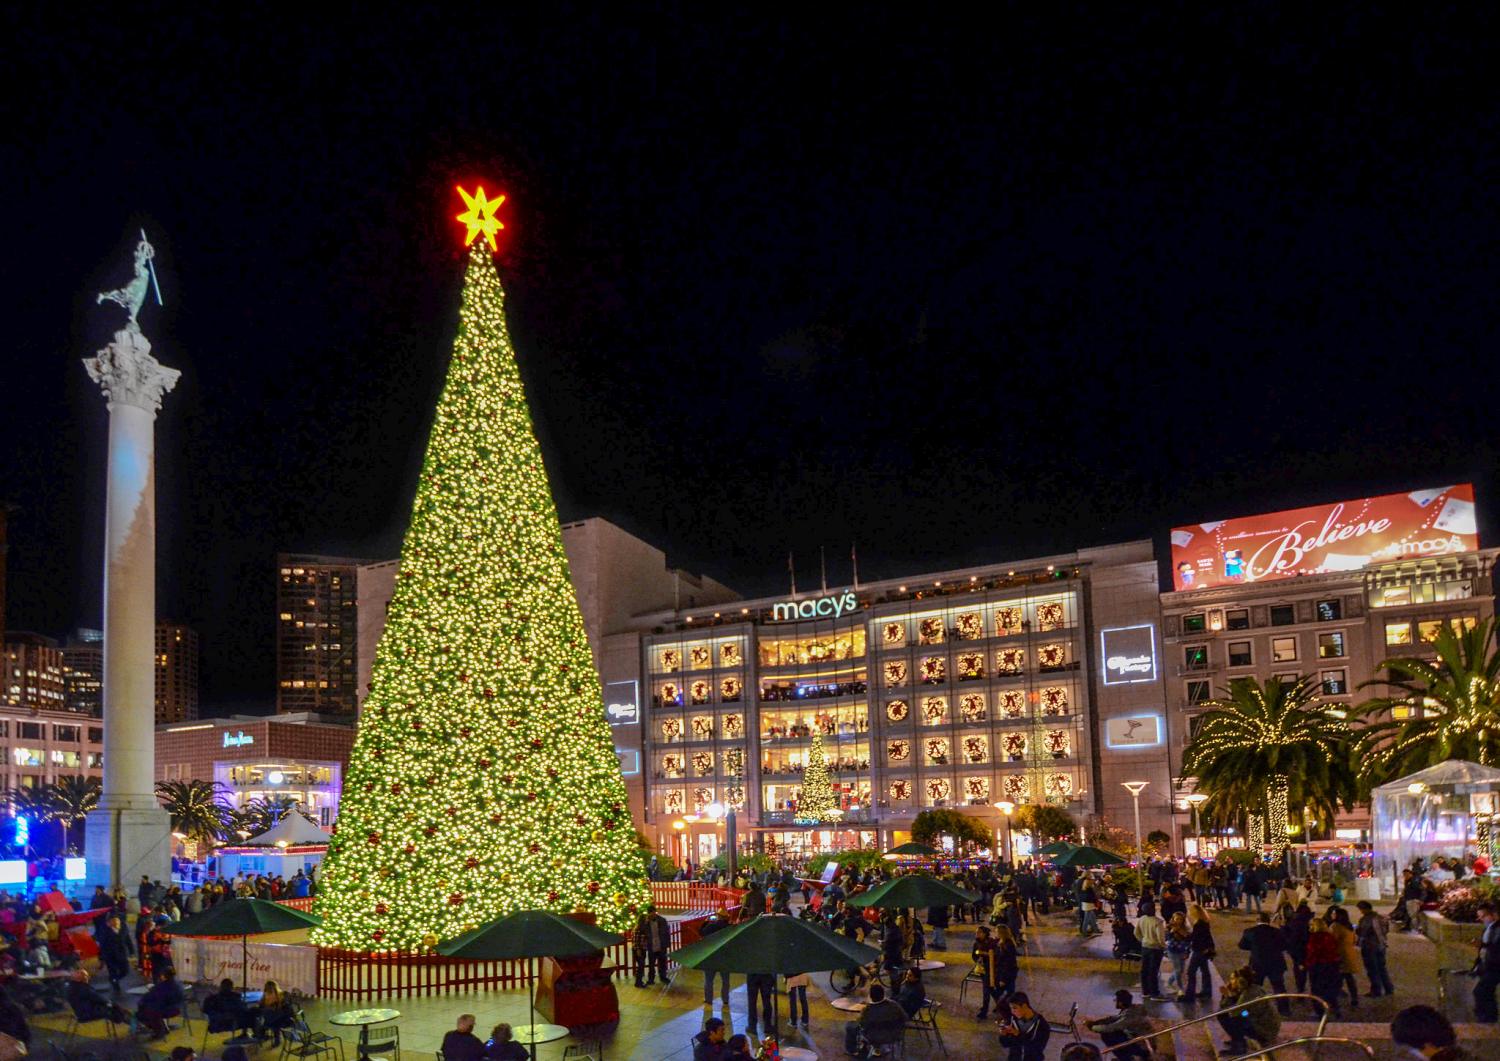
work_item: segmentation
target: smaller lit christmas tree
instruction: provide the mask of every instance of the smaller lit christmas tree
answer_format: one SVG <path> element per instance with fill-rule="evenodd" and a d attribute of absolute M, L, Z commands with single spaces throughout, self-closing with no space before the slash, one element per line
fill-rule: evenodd
<path fill-rule="evenodd" d="M 835 816 L 836 802 L 829 777 L 821 730 L 815 727 L 804 773 L 797 813 L 798 818 L 819 821 L 831 821 Z"/>

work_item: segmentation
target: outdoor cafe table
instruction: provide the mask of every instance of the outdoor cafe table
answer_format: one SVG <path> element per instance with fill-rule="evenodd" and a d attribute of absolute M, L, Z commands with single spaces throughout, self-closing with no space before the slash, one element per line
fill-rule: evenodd
<path fill-rule="evenodd" d="M 847 997 L 840 997 L 831 1000 L 830 1004 L 836 1009 L 853 1013 L 858 1013 L 868 1006 L 868 1002 L 858 999 Z"/>
<path fill-rule="evenodd" d="M 922 971 L 932 971 L 944 968 L 946 963 L 933 959 L 924 959 L 913 963 L 916 968 Z"/>
<path fill-rule="evenodd" d="M 371 1025 L 382 1023 L 399 1018 L 401 1012 L 391 1009 L 362 1009 L 347 1011 L 328 1017 L 330 1023 L 338 1026 L 351 1027 L 357 1026 L 361 1029 L 358 1047 L 358 1057 L 364 1061 L 369 1061 L 368 1044 L 369 1046 L 368 1030 Z"/>
<path fill-rule="evenodd" d="M 781 1046 L 779 1050 L 780 1058 L 784 1061 L 818 1061 L 817 1053 L 809 1049 L 793 1046 Z"/>
<path fill-rule="evenodd" d="M 520 1044 L 534 1048 L 537 1044 L 554 1041 L 566 1037 L 569 1033 L 567 1028 L 560 1025 L 545 1023 L 538 1024 L 519 1025 L 512 1028 L 513 1040 Z"/>

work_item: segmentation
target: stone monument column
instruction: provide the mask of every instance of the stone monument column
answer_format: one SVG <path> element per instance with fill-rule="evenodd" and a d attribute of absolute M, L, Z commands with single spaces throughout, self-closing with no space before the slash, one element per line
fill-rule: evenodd
<path fill-rule="evenodd" d="M 104 573 L 104 777 L 99 808 L 87 816 L 85 849 L 89 884 L 119 884 L 131 890 L 142 874 L 167 882 L 170 870 L 170 817 L 155 798 L 155 574 L 154 423 L 164 393 L 171 390 L 181 373 L 158 363 L 135 318 L 146 293 L 145 276 L 153 251 L 143 237 L 136 253 L 136 279 L 123 290 L 99 296 L 119 303 L 130 312 L 130 320 L 96 356 L 83 363 L 107 400 L 109 423 Z"/>

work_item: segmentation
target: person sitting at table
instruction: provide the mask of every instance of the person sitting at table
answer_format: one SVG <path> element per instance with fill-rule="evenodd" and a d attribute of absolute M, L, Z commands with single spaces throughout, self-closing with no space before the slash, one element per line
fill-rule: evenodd
<path fill-rule="evenodd" d="M 107 999 L 89 984 L 90 976 L 86 969 L 79 967 L 74 970 L 66 991 L 67 1002 L 80 1024 L 106 1019 L 114 1023 L 128 1023 L 130 1018 L 121 1007 Z"/>
<path fill-rule="evenodd" d="M 442 1042 L 441 1051 L 445 1061 L 479 1061 L 486 1053 L 486 1044 L 473 1034 L 476 1020 L 474 1015 L 466 1013 L 458 1017 L 455 1028 L 446 1033 Z"/>
<path fill-rule="evenodd" d="M 750 1050 L 748 1037 L 744 1034 L 737 1034 L 730 1037 L 725 1044 L 726 1049 L 724 1056 L 727 1061 L 753 1061 L 754 1057 Z"/>
<path fill-rule="evenodd" d="M 155 983 L 150 987 L 142 998 L 136 1013 L 138 1022 L 149 1030 L 153 1040 L 165 1038 L 168 1033 L 167 1018 L 181 1015 L 185 997 L 182 987 L 176 980 L 174 971 L 169 968 L 160 973 Z"/>
<path fill-rule="evenodd" d="M 531 1055 L 528 1050 L 514 1039 L 512 1026 L 507 1023 L 498 1023 L 492 1030 L 490 1039 L 483 1046 L 483 1056 L 489 1061 L 529 1061 Z M 445 1061 L 449 1056 L 444 1052 Z"/>
<path fill-rule="evenodd" d="M 721 1018 L 710 1018 L 704 1022 L 703 1030 L 692 1038 L 693 1061 L 723 1061 L 726 1057 L 726 1024 Z"/>
<path fill-rule="evenodd" d="M 227 978 L 220 981 L 218 990 L 204 999 L 202 1006 L 208 1025 L 208 1033 L 238 1032 L 242 1030 L 253 1030 L 255 1026 L 254 1018 L 247 1008 L 244 998 L 236 988 L 232 979 Z"/>
<path fill-rule="evenodd" d="M 895 998 L 909 1018 L 914 1017 L 926 1001 L 926 994 L 920 971 L 914 967 L 906 970 L 896 994 Z"/>
<path fill-rule="evenodd" d="M 884 988 L 878 983 L 870 985 L 868 994 L 869 1004 L 861 1011 L 857 1020 L 845 1024 L 845 1052 L 856 1057 L 865 1058 L 870 1055 L 872 1048 L 891 1044 L 902 1040 L 908 1018 L 906 1012 L 896 1001 L 886 998 Z"/>
<path fill-rule="evenodd" d="M 283 993 L 275 980 L 267 980 L 264 986 L 261 999 L 253 1011 L 256 1030 L 255 1036 L 257 1040 L 264 1040 L 269 1035 L 273 1036 L 273 1045 L 279 1044 L 282 1030 L 291 1025 L 294 1016 L 290 1002 Z"/>

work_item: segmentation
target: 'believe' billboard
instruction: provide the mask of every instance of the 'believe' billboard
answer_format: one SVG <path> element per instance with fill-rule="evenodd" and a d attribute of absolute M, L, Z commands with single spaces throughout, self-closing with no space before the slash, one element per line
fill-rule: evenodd
<path fill-rule="evenodd" d="M 1174 590 L 1187 590 L 1331 572 L 1356 570 L 1370 564 L 1405 558 L 1466 552 L 1479 549 L 1473 484 L 1460 484 L 1176 528 L 1171 533 Z"/>

